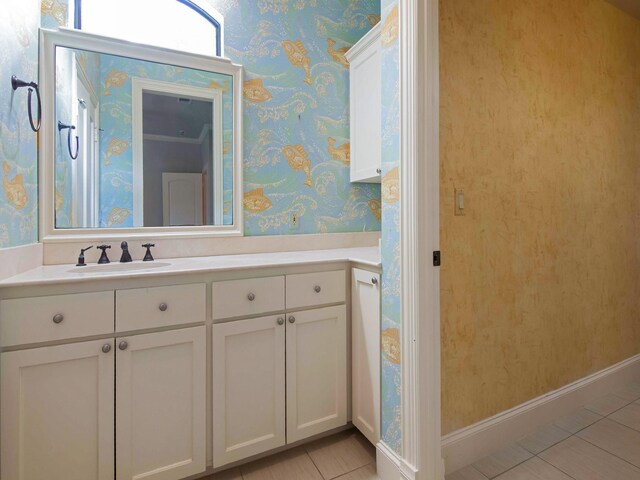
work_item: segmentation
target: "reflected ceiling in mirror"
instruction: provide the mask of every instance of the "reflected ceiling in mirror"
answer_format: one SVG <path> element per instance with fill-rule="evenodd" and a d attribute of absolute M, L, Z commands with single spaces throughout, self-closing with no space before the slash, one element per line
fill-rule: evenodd
<path fill-rule="evenodd" d="M 234 114 L 233 75 L 214 72 L 64 46 L 55 46 L 55 169 L 55 229 L 193 226 L 227 226 L 234 224 L 234 160 L 233 143 Z"/>

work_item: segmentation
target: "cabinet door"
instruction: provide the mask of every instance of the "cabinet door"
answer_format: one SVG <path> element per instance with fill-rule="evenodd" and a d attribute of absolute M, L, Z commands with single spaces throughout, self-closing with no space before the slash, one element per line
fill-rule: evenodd
<path fill-rule="evenodd" d="M 381 166 L 381 104 L 382 100 L 381 79 L 381 45 L 378 37 L 373 30 L 362 40 L 366 43 L 350 61 L 350 128 L 351 134 L 350 157 L 350 176 L 352 182 L 369 182 L 380 183 L 380 174 L 378 170 Z"/>
<path fill-rule="evenodd" d="M 286 444 L 285 442 L 285 317 L 281 315 L 217 324 L 213 326 L 213 449 L 214 467 L 218 467 Z"/>
<path fill-rule="evenodd" d="M 287 442 L 292 443 L 305 438 L 347 424 L 347 327 L 345 306 L 337 306 L 289 314 L 287 320 L 286 339 L 287 405 Z"/>
<path fill-rule="evenodd" d="M 2 381 L 1 389 L 2 457 L 1 478 L 9 480 L 114 480 L 114 358 L 113 339 L 4 353 L 0 356 Z"/>
<path fill-rule="evenodd" d="M 380 278 L 379 274 L 353 268 L 352 298 L 352 422 L 367 438 L 371 443 L 376 444 L 380 438 L 380 284 Z"/>
<path fill-rule="evenodd" d="M 116 439 L 117 479 L 122 480 L 144 479 L 153 480 L 175 480 L 203 472 L 206 467 L 206 326 L 200 326 L 179 330 L 125 337 L 116 340 Z"/>

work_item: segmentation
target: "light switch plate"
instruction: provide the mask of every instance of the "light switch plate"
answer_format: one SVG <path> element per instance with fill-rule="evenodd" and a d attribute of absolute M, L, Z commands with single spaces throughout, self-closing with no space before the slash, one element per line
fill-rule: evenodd
<path fill-rule="evenodd" d="M 459 189 L 455 189 L 454 204 L 454 216 L 465 216 L 465 195 L 463 190 Z"/>

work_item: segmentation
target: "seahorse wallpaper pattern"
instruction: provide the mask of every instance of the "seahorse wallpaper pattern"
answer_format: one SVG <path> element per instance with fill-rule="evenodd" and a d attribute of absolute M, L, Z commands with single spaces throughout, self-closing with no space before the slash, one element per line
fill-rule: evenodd
<path fill-rule="evenodd" d="M 2 167 L 2 191 L 0 197 L 0 248 L 18 246 L 37 242 L 38 237 L 37 224 L 38 213 L 37 208 L 37 134 L 31 130 L 27 114 L 27 88 L 22 88 L 14 92 L 9 82 L 12 75 L 27 81 L 37 81 L 38 71 L 38 33 L 40 4 L 39 0 L 5 0 L 0 11 L 0 49 L 3 53 L 0 57 L 0 68 L 2 83 L 0 90 L 0 163 Z M 34 94 L 34 115 L 36 107 Z"/>
<path fill-rule="evenodd" d="M 124 227 L 133 225 L 133 168 L 131 116 L 132 112 L 132 78 L 137 77 L 181 84 L 204 88 L 212 88 L 221 90 L 223 94 L 223 139 L 224 147 L 223 164 L 224 173 L 225 223 L 230 223 L 232 211 L 230 204 L 232 196 L 232 165 L 233 86 L 230 76 L 203 71 L 103 54 L 100 63 L 100 126 L 103 131 L 100 139 L 101 177 L 100 227 Z"/>
<path fill-rule="evenodd" d="M 209 0 L 210 4 L 225 16 L 225 56 L 244 66 L 244 185 L 245 235 L 291 234 L 327 232 L 379 231 L 381 224 L 380 186 L 367 184 L 351 184 L 349 180 L 349 150 L 348 65 L 343 53 L 380 20 L 380 0 L 260 0 L 253 2 L 238 0 Z M 67 5 L 57 0 L 43 0 L 43 12 L 47 12 L 49 27 L 64 25 Z"/>
<path fill-rule="evenodd" d="M 382 397 L 381 431 L 384 442 L 397 452 L 401 454 L 402 444 L 401 417 L 401 350 L 400 335 L 401 319 L 400 296 L 400 181 L 399 177 L 400 157 L 400 124 L 398 20 L 398 0 L 383 0 L 382 8 L 383 16 L 383 24 L 381 36 L 382 50 L 382 225 L 382 331 L 381 335 L 382 349 L 381 373 Z"/>
<path fill-rule="evenodd" d="M 260 0 L 256 2 L 237 0 L 210 0 L 211 5 L 222 13 L 225 19 L 225 56 L 244 66 L 244 183 L 245 235 L 365 231 L 380 231 L 380 186 L 367 184 L 351 184 L 349 178 L 349 73 L 344 53 L 379 21 L 380 0 Z"/>

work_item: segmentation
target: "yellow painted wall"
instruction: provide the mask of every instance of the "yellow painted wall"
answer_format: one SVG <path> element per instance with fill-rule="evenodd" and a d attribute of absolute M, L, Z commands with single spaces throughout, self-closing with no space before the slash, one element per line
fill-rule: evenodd
<path fill-rule="evenodd" d="M 601 0 L 444 0 L 440 1 L 441 57 L 441 188 L 443 420 L 444 433 L 462 428 L 640 353 L 640 22 Z M 466 216 L 454 216 L 454 188 L 462 188 L 466 195 Z"/>

